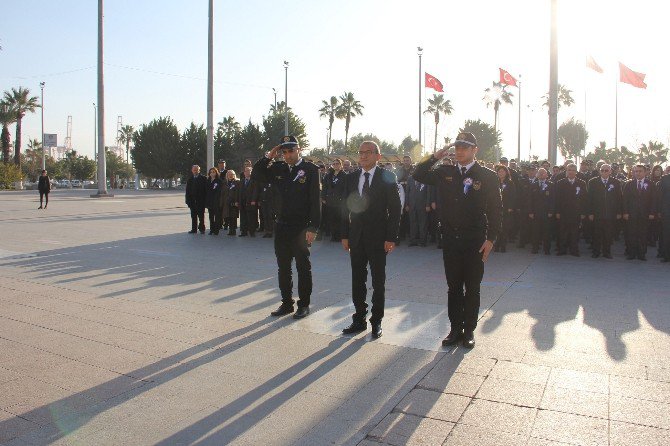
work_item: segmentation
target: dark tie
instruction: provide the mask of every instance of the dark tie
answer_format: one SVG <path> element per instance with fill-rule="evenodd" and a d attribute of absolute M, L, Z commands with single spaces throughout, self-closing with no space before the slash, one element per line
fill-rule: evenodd
<path fill-rule="evenodd" d="M 365 172 L 364 175 L 365 178 L 364 183 L 362 187 L 362 196 L 368 196 L 370 187 L 369 180 L 370 174 L 369 172 Z"/>
<path fill-rule="evenodd" d="M 467 171 L 467 167 L 463 166 L 462 168 L 461 166 L 461 172 L 462 176 L 465 176 Z"/>
<path fill-rule="evenodd" d="M 642 185 L 641 181 L 638 181 L 638 191 L 640 192 L 642 189 Z"/>

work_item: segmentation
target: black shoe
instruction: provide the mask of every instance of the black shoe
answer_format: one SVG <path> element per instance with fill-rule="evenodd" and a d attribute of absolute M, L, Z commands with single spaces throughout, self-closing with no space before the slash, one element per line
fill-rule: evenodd
<path fill-rule="evenodd" d="M 202 229 L 198 232 L 200 232 L 200 234 L 205 234 L 205 229 Z"/>
<path fill-rule="evenodd" d="M 411 242 L 407 245 L 410 247 L 413 247 L 419 245 L 415 242 Z"/>
<path fill-rule="evenodd" d="M 427 244 L 425 243 L 420 243 L 420 247 L 427 247 Z"/>
<path fill-rule="evenodd" d="M 255 232 L 250 232 L 249 235 L 249 237 L 255 238 L 256 236 Z"/>
<path fill-rule="evenodd" d="M 663 258 L 659 261 L 662 263 L 666 263 L 670 262 L 670 258 Z"/>
<path fill-rule="evenodd" d="M 249 234 L 245 233 L 241 233 L 240 232 L 239 237 L 245 237 Z"/>
<path fill-rule="evenodd" d="M 580 254 L 578 252 L 574 252 L 569 255 L 576 257 L 580 257 Z"/>
<path fill-rule="evenodd" d="M 228 235 L 231 236 L 235 236 L 236 234 L 236 230 L 231 230 L 233 229 L 229 230 Z"/>
<path fill-rule="evenodd" d="M 293 306 L 290 306 L 282 304 L 278 309 L 272 312 L 271 311 L 271 316 L 281 316 L 289 314 L 294 312 Z"/>
<path fill-rule="evenodd" d="M 629 255 L 627 255 L 626 258 L 628 260 L 634 260 L 635 258 L 635 256 Z"/>
<path fill-rule="evenodd" d="M 475 344 L 475 341 L 473 332 L 467 332 L 464 334 L 463 341 L 463 346 L 470 349 L 474 348 Z"/>
<path fill-rule="evenodd" d="M 642 261 L 646 261 L 647 260 L 645 256 L 639 256 L 638 259 Z"/>
<path fill-rule="evenodd" d="M 299 307 L 295 314 L 293 316 L 294 319 L 301 319 L 305 317 L 310 314 L 310 311 L 308 306 L 304 306 L 306 307 Z"/>
<path fill-rule="evenodd" d="M 565 252 L 560 251 L 555 255 L 560 256 L 562 256 L 566 254 Z"/>
<path fill-rule="evenodd" d="M 209 235 L 213 235 L 213 231 L 210 230 L 208 234 Z"/>
<path fill-rule="evenodd" d="M 43 209 L 43 206 L 41 206 L 36 209 L 40 210 L 38 209 Z"/>
<path fill-rule="evenodd" d="M 596 258 L 600 257 L 600 254 L 598 253 L 593 253 L 592 256 L 592 258 Z"/>
<path fill-rule="evenodd" d="M 353 322 L 352 324 L 342 330 L 342 334 L 346 335 L 359 333 L 362 332 L 366 331 L 367 327 L 367 323 L 363 322 L 364 323 L 359 323 Z"/>
<path fill-rule="evenodd" d="M 454 345 L 460 341 L 462 339 L 463 335 L 462 331 L 458 330 L 458 331 L 451 330 L 447 337 L 442 340 L 442 346 L 449 346 Z"/>
<path fill-rule="evenodd" d="M 270 233 L 267 233 L 263 235 L 263 238 L 271 238 L 274 236 Z"/>
<path fill-rule="evenodd" d="M 197 232 L 197 230 L 192 230 L 187 233 L 191 234 L 196 234 Z"/>
<path fill-rule="evenodd" d="M 382 326 L 381 328 L 381 323 L 375 323 L 377 324 L 372 324 L 372 338 L 377 339 L 381 337 L 383 333 Z"/>
<path fill-rule="evenodd" d="M 604 254 L 603 257 L 607 259 L 613 259 L 613 256 L 610 254 Z"/>

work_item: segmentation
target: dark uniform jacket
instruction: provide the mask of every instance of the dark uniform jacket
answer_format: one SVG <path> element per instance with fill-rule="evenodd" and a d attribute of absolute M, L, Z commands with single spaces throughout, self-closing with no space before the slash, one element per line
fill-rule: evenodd
<path fill-rule="evenodd" d="M 192 176 L 187 180 L 185 196 L 186 205 L 190 208 L 196 210 L 204 210 L 206 206 L 206 201 L 207 179 L 202 175 L 198 174 L 197 176 Z"/>
<path fill-rule="evenodd" d="M 219 204 L 222 188 L 223 182 L 218 178 L 214 179 L 216 180 L 207 179 L 206 200 L 206 207 L 211 210 L 215 209 L 219 209 Z"/>
<path fill-rule="evenodd" d="M 555 207 L 555 213 L 560 214 L 561 218 L 579 217 L 586 214 L 588 207 L 588 203 L 587 186 L 585 182 L 577 177 L 572 185 L 567 177 L 556 182 Z"/>
<path fill-rule="evenodd" d="M 426 184 L 435 186 L 441 201 L 437 205 L 441 224 L 446 235 L 452 233 L 470 237 L 483 235 L 490 241 L 495 241 L 501 229 L 502 217 L 502 201 L 497 174 L 491 170 L 476 163 L 470 169 L 463 178 L 457 166 L 451 165 L 441 165 L 433 169 L 431 167 L 438 161 L 432 156 L 417 164 L 413 175 L 416 180 Z M 465 192 L 465 182 L 470 184 Z"/>
<path fill-rule="evenodd" d="M 396 242 L 400 225 L 401 207 L 396 175 L 392 172 L 378 165 L 370 183 L 369 195 L 365 197 L 361 196 L 358 189 L 362 169 L 357 169 L 346 176 L 344 208 L 341 237 L 349 240 L 350 246 L 356 246 L 360 243 L 369 243 L 373 246 L 382 247 L 385 241 Z"/>
<path fill-rule="evenodd" d="M 512 210 L 517 209 L 517 189 L 515 184 L 513 180 L 507 180 L 499 184 L 502 200 L 503 209 L 503 213 L 508 213 L 508 210 Z"/>
<path fill-rule="evenodd" d="M 50 180 L 48 176 L 49 175 L 45 176 L 40 175 L 38 181 L 38 191 L 44 193 L 49 193 L 51 189 Z"/>
<path fill-rule="evenodd" d="M 346 174 L 342 170 L 337 174 L 332 171 L 325 175 L 322 186 L 321 197 L 326 201 L 326 205 L 331 206 L 340 206 L 345 194 L 345 184 Z"/>
<path fill-rule="evenodd" d="M 646 178 L 642 181 L 644 186 L 642 190 L 638 191 L 638 180 L 634 179 L 629 181 L 624 185 L 623 192 L 623 213 L 633 215 L 631 216 L 645 217 L 656 214 L 656 196 L 655 186 L 651 180 Z"/>
<path fill-rule="evenodd" d="M 529 214 L 533 214 L 535 219 L 544 218 L 548 218 L 548 214 L 553 214 L 555 205 L 554 202 L 554 197 L 556 185 L 547 180 L 546 179 L 543 186 L 539 180 L 530 188 L 530 203 L 528 211 Z"/>
<path fill-rule="evenodd" d="M 252 178 L 264 183 L 272 183 L 275 195 L 274 210 L 276 215 L 277 223 L 290 226 L 305 228 L 310 232 L 316 232 L 319 227 L 321 215 L 319 169 L 315 164 L 302 160 L 294 166 L 292 174 L 288 164 L 283 161 L 273 161 L 264 156 L 256 163 L 252 172 Z"/>
<path fill-rule="evenodd" d="M 659 182 L 658 193 L 657 210 L 661 215 L 664 220 L 670 221 L 670 173 L 662 176 L 661 180 Z"/>
<path fill-rule="evenodd" d="M 260 190 L 259 183 L 252 179 L 247 179 L 245 178 L 240 180 L 239 202 L 241 207 L 251 206 L 252 201 L 257 205 L 259 201 L 260 194 Z"/>
<path fill-rule="evenodd" d="M 622 213 L 622 195 L 620 182 L 612 177 L 608 178 L 607 183 L 603 184 L 602 178 L 599 176 L 588 181 L 588 186 L 589 206 L 588 215 L 593 215 L 596 220 L 613 220 Z"/>

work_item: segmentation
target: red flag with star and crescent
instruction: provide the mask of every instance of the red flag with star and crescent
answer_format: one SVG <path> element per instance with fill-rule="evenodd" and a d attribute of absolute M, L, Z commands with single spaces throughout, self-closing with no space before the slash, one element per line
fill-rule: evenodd
<path fill-rule="evenodd" d="M 591 55 L 587 55 L 586 65 L 587 67 L 601 74 L 605 71 L 599 66 Z"/>
<path fill-rule="evenodd" d="M 443 92 L 443 84 L 435 77 L 431 75 L 426 72 L 425 75 L 425 87 L 434 89 L 435 91 L 439 92 Z"/>
<path fill-rule="evenodd" d="M 499 68 L 500 74 L 500 83 L 512 86 L 517 86 L 517 81 L 510 73 L 505 70 L 501 68 Z"/>
<path fill-rule="evenodd" d="M 646 89 L 648 87 L 644 81 L 646 75 L 642 73 L 635 72 L 623 64 L 619 62 L 620 74 L 620 82 L 627 83 L 635 87 L 640 88 Z"/>

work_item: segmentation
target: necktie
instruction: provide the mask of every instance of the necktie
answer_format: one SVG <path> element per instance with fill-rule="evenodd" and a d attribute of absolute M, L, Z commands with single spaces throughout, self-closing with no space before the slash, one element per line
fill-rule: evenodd
<path fill-rule="evenodd" d="M 364 175 L 365 178 L 364 183 L 362 187 L 362 196 L 366 196 L 369 194 L 369 190 L 370 186 L 369 181 L 370 174 L 369 172 L 365 172 Z"/>
<path fill-rule="evenodd" d="M 467 167 L 463 166 L 462 168 L 461 166 L 461 172 L 462 176 L 465 176 L 467 171 Z"/>
<path fill-rule="evenodd" d="M 640 181 L 638 181 L 638 192 L 642 190 L 642 182 Z"/>

